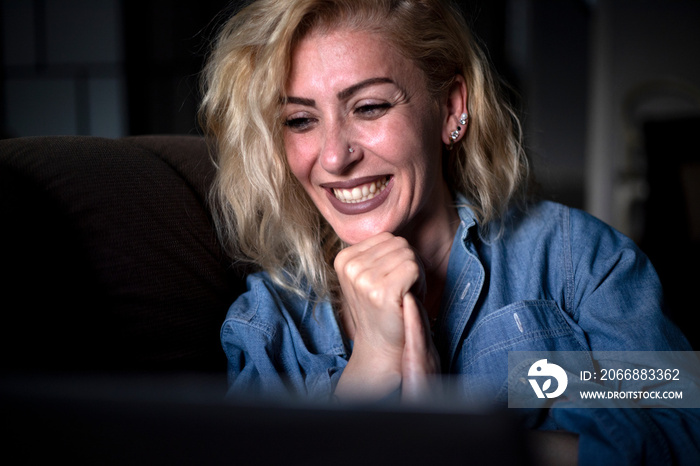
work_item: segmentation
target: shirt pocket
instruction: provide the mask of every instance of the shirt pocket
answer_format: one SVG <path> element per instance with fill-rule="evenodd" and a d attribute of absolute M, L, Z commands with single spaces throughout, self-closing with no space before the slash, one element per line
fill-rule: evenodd
<path fill-rule="evenodd" d="M 543 300 L 532 300 L 513 303 L 477 319 L 464 342 L 461 351 L 461 369 L 465 391 L 482 397 L 495 398 L 498 403 L 507 401 L 508 351 L 588 351 L 587 346 L 577 336 L 555 301 Z"/>

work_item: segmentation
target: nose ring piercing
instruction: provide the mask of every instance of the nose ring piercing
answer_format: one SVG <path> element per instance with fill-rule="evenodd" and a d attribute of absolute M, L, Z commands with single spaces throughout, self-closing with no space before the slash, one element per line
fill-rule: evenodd
<path fill-rule="evenodd" d="M 348 148 L 349 153 L 353 153 L 354 151 L 355 150 L 351 147 Z"/>

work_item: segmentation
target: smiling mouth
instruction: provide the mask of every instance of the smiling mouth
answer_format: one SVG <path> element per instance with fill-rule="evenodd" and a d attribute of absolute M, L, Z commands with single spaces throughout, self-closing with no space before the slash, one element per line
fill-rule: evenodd
<path fill-rule="evenodd" d="M 385 176 L 379 179 L 353 187 L 352 189 L 336 188 L 332 188 L 333 195 L 340 201 L 344 203 L 360 203 L 372 199 L 386 188 L 390 179 L 390 176 Z"/>

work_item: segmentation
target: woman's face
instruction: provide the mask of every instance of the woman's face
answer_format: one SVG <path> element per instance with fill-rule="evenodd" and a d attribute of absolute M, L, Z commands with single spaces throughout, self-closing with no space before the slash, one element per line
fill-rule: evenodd
<path fill-rule="evenodd" d="M 287 98 L 283 108 L 285 149 L 290 168 L 324 217 L 343 241 L 354 244 L 384 231 L 407 237 L 434 220 L 450 194 L 442 177 L 441 158 L 446 122 L 446 112 L 428 94 L 422 72 L 410 61 L 397 54 L 380 36 L 365 32 L 339 30 L 324 35 L 312 33 L 298 44 L 292 56 L 292 66 L 286 87 Z"/>

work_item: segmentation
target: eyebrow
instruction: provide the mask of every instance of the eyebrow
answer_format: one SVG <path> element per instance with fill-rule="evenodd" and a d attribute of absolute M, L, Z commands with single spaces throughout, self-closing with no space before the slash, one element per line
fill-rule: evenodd
<path fill-rule="evenodd" d="M 337 96 L 339 100 L 345 100 L 360 90 L 364 88 L 372 85 L 384 83 L 388 83 L 392 84 L 395 82 L 391 79 L 386 77 L 376 77 L 367 79 L 338 92 Z"/>
<path fill-rule="evenodd" d="M 313 99 L 304 98 L 291 96 L 288 96 L 282 99 L 282 105 L 289 104 L 296 104 L 306 106 L 315 107 L 315 100 Z"/>
<path fill-rule="evenodd" d="M 376 77 L 367 79 L 342 90 L 337 93 L 337 98 L 342 101 L 347 99 L 362 89 L 376 84 L 385 84 L 383 83 L 396 84 L 393 80 L 387 77 Z M 301 97 L 288 96 L 282 99 L 282 104 L 295 104 L 313 107 L 316 105 L 315 100 Z"/>

